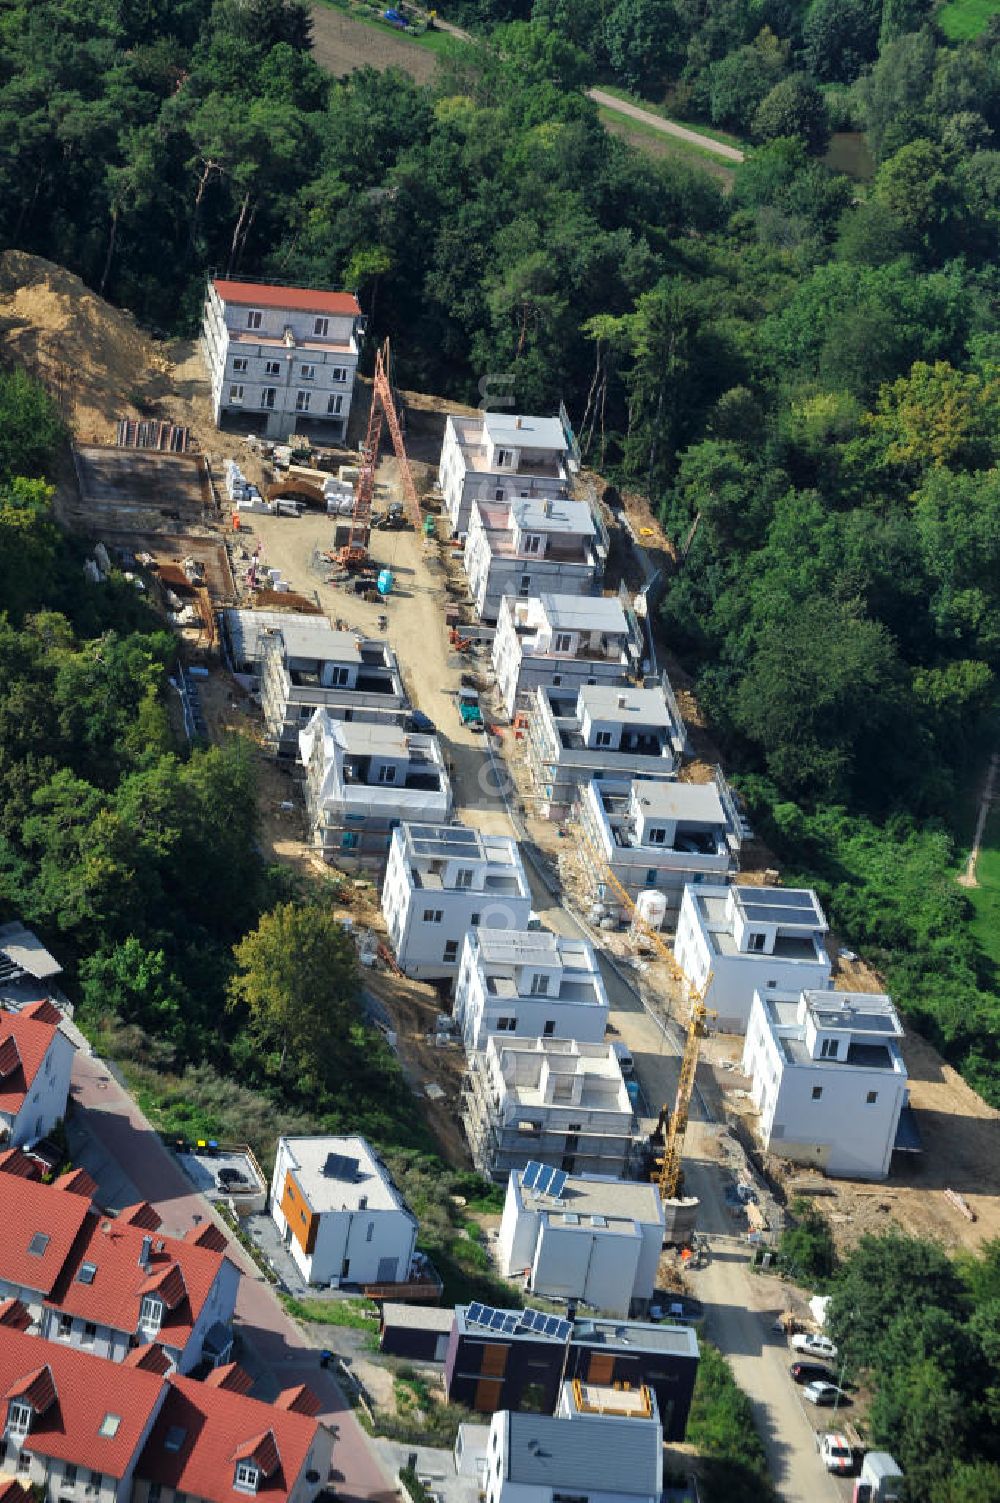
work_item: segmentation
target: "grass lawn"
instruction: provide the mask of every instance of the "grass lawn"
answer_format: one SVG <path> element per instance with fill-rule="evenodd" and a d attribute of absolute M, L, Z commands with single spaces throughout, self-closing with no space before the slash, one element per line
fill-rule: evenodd
<path fill-rule="evenodd" d="M 972 931 L 984 952 L 996 966 L 1000 969 L 1000 809 L 994 806 L 984 832 L 983 842 L 977 865 L 978 887 L 963 890 L 976 911 L 971 925 Z"/>
<path fill-rule="evenodd" d="M 342 12 L 358 23 L 389 33 L 403 41 L 442 56 L 464 50 L 468 44 L 450 33 L 429 29 L 419 34 L 393 26 L 382 18 L 381 13 L 376 14 L 368 7 L 351 3 L 347 0 L 320 0 L 321 4 Z M 388 1 L 382 9 L 390 8 Z"/>
<path fill-rule="evenodd" d="M 731 187 L 734 177 L 734 169 L 708 150 L 668 134 L 611 108 L 599 104 L 598 115 L 605 127 L 622 136 L 635 149 L 654 155 L 678 160 L 693 168 L 705 171 L 717 179 L 727 188 Z"/>
<path fill-rule="evenodd" d="M 942 31 L 949 39 L 957 41 L 973 38 L 983 31 L 991 17 L 1000 11 L 1000 0 L 952 0 L 937 11 L 936 19 Z"/>

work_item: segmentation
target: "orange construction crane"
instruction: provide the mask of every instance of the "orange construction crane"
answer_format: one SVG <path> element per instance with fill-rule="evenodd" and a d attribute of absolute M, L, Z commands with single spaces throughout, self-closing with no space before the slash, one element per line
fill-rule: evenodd
<path fill-rule="evenodd" d="M 348 541 L 339 554 L 339 563 L 349 567 L 367 562 L 375 479 L 384 420 L 388 425 L 393 446 L 400 468 L 404 500 L 414 526 L 419 529 L 421 522 L 421 514 L 393 396 L 390 378 L 390 345 L 388 337 L 376 354 L 368 429 L 361 451 L 360 473 L 356 488 Z"/>

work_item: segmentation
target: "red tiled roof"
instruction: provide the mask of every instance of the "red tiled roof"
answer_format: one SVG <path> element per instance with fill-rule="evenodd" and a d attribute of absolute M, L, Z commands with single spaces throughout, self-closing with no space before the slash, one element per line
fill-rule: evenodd
<path fill-rule="evenodd" d="M 301 1384 L 281 1391 L 274 1402 L 276 1407 L 310 1416 L 316 1416 L 321 1410 L 321 1402 L 307 1385 Z"/>
<path fill-rule="evenodd" d="M 8 1298 L 0 1302 L 0 1326 L 11 1328 L 24 1331 L 32 1324 L 32 1317 L 30 1312 L 22 1302 L 14 1298 Z"/>
<path fill-rule="evenodd" d="M 250 1375 L 236 1363 L 232 1362 L 212 1369 L 203 1380 L 206 1385 L 215 1388 L 223 1388 L 229 1391 L 245 1394 L 249 1392 L 253 1385 L 253 1380 Z"/>
<path fill-rule="evenodd" d="M 238 1444 L 230 1458 L 232 1463 L 253 1461 L 264 1477 L 270 1477 L 280 1465 L 281 1460 L 273 1430 L 269 1429 L 260 1434 Z"/>
<path fill-rule="evenodd" d="M 223 1255 L 178 1239 L 152 1236 L 139 1227 L 92 1212 L 47 1299 L 50 1308 L 127 1333 L 137 1332 L 142 1297 L 155 1292 L 167 1306 L 157 1340 L 168 1349 L 184 1349 L 224 1261 Z M 77 1275 L 83 1263 L 94 1264 L 95 1272 L 91 1282 L 81 1282 Z M 144 1242 L 148 1242 L 148 1260 L 144 1267 L 140 1261 Z"/>
<path fill-rule="evenodd" d="M 21 1009 L 20 1016 L 59 1027 L 63 1019 L 63 1015 L 50 999 L 45 998 L 29 1004 Z"/>
<path fill-rule="evenodd" d="M 28 1016 L 23 1012 L 16 1014 L 5 1012 L 0 1014 L 0 1111 L 17 1116 L 58 1030 L 56 1026 Z"/>
<path fill-rule="evenodd" d="M 41 1180 L 43 1172 L 41 1164 L 38 1160 L 32 1157 L 19 1148 L 11 1148 L 0 1152 L 0 1172 L 8 1173 L 35 1180 Z"/>
<path fill-rule="evenodd" d="M 253 307 L 293 310 L 354 317 L 360 314 L 360 306 L 355 296 L 351 293 L 322 291 L 303 288 L 272 286 L 214 278 L 213 285 L 224 302 Z"/>
<path fill-rule="evenodd" d="M 179 1490 L 210 1503 L 239 1503 L 234 1486 L 237 1459 L 261 1454 L 275 1465 L 262 1477 L 256 1495 L 266 1503 L 286 1503 L 302 1472 L 320 1427 L 314 1418 L 272 1406 L 219 1386 L 211 1386 L 175 1374 L 168 1380 L 170 1392 L 136 1468 L 137 1477 Z M 169 1450 L 163 1445 L 169 1430 L 184 1432 L 178 1450 Z"/>
<path fill-rule="evenodd" d="M 50 1366 L 46 1364 L 16 1379 L 3 1395 L 7 1399 L 19 1399 L 29 1404 L 38 1415 L 44 1415 L 55 1401 L 56 1393 L 53 1375 Z M 39 1354 L 36 1350 L 34 1354 L 36 1358 Z"/>
<path fill-rule="evenodd" d="M 117 1221 L 122 1224 L 140 1227 L 147 1231 L 158 1231 L 162 1223 L 160 1216 L 148 1201 L 142 1201 L 121 1210 L 118 1214 Z"/>
<path fill-rule="evenodd" d="M 97 1183 L 85 1169 L 78 1168 L 61 1175 L 55 1182 L 55 1187 L 68 1193 L 85 1196 L 89 1203 L 97 1190 Z"/>
<path fill-rule="evenodd" d="M 213 1251 L 222 1252 L 228 1248 L 228 1241 L 224 1233 L 213 1222 L 206 1222 L 201 1225 L 192 1227 L 185 1235 L 184 1240 Z"/>
<path fill-rule="evenodd" d="M 0 1240 L 0 1281 L 47 1295 L 51 1292 L 90 1213 L 88 1202 L 80 1195 L 66 1193 L 54 1185 L 47 1185 L 9 1173 L 0 1184 L 0 1204 L 5 1231 Z M 29 1247 L 36 1234 L 49 1238 L 38 1253 L 29 1252 Z"/>
<path fill-rule="evenodd" d="M 38 1375 L 41 1356 L 51 1376 L 54 1398 L 43 1414 L 36 1415 L 24 1444 L 29 1451 L 40 1456 L 63 1460 L 119 1479 L 126 1474 L 152 1415 L 156 1412 L 164 1390 L 164 1380 L 157 1375 L 124 1367 L 74 1348 L 0 1327 L 0 1392 L 10 1394 Z M 117 1417 L 117 1424 L 106 1422 L 109 1416 Z"/>
<path fill-rule="evenodd" d="M 123 1365 L 158 1374 L 163 1377 L 172 1370 L 174 1364 L 160 1343 L 151 1342 L 131 1349 L 123 1360 Z"/>
<path fill-rule="evenodd" d="M 19 1483 L 16 1478 L 0 1476 L 0 1503 L 32 1503 L 33 1494 Z"/>

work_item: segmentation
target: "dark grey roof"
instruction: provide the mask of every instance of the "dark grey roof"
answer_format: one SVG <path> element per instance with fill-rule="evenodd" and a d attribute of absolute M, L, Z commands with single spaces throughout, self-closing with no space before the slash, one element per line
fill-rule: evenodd
<path fill-rule="evenodd" d="M 652 1421 L 612 1419 L 598 1415 L 576 1415 L 570 1418 L 509 1412 L 507 1475 L 512 1482 L 588 1493 L 603 1492 L 657 1497 L 660 1489 L 661 1428 Z"/>

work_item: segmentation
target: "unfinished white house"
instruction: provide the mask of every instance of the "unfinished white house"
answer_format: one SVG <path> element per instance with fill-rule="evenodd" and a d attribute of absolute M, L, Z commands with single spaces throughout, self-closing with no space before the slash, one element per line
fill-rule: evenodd
<path fill-rule="evenodd" d="M 592 780 L 581 787 L 577 805 L 577 823 L 581 835 L 580 854 L 591 896 L 611 916 L 624 917 L 621 900 L 606 879 L 609 869 L 634 902 L 644 893 L 656 893 L 645 915 L 654 925 L 675 924 L 685 886 L 703 881 L 718 883 L 737 865 L 742 833 L 737 809 L 720 771 L 714 783 L 700 784 L 636 779 L 625 784 Z"/>
<path fill-rule="evenodd" d="M 501 601 L 492 651 L 492 667 L 509 717 L 526 707 L 538 687 L 554 686 L 569 694 L 588 684 L 623 684 L 641 672 L 644 644 L 639 622 L 618 597 L 545 594 L 527 599 L 507 595 Z"/>
<path fill-rule="evenodd" d="M 441 822 L 451 813 L 452 792 L 440 745 L 435 736 L 408 732 L 398 726 L 375 722 L 341 721 L 319 708 L 299 736 L 300 759 L 305 769 L 305 802 L 311 838 L 324 858 L 338 863 L 381 868 L 386 861 L 394 828 L 404 820 Z"/>
<path fill-rule="evenodd" d="M 484 834 L 463 826 L 402 823 L 394 830 L 382 891 L 382 907 L 397 962 L 407 975 L 428 981 L 453 977 L 457 972 L 466 931 L 526 930 L 531 912 L 531 897 L 517 842 L 511 837 Z"/>
<path fill-rule="evenodd" d="M 832 965 L 824 941 L 829 928 L 816 894 L 812 890 L 704 883 L 685 887 L 677 922 L 674 950 L 675 959 L 693 988 L 700 990 L 711 974 L 711 982 L 703 1000 L 717 1016 L 716 1026 L 723 1032 L 745 1033 L 755 992 L 800 992 L 829 988 Z"/>
<path fill-rule="evenodd" d="M 600 1311 L 622 1317 L 645 1315 L 654 1293 L 665 1231 L 664 1208 L 656 1185 L 587 1174 L 553 1178 L 555 1171 L 532 1164 L 510 1174 L 497 1247 L 499 1270 L 505 1277 L 523 1279 L 526 1291 L 552 1299 L 579 1300 Z"/>
<path fill-rule="evenodd" d="M 497 1035 L 490 1037 L 485 1050 L 472 1055 L 465 1085 L 463 1118 L 475 1166 L 486 1176 L 505 1183 L 511 1171 L 536 1160 L 571 1173 L 582 1172 L 627 1176 L 642 1155 L 631 1100 L 612 1046 L 548 1038 L 505 1040 Z"/>
<path fill-rule="evenodd" d="M 408 702 L 395 656 L 386 641 L 360 638 L 352 632 L 334 630 L 324 618 L 300 617 L 296 624 L 284 624 L 263 634 L 260 644 L 261 697 L 268 746 L 280 759 L 296 759 L 300 732 L 316 710 L 323 708 L 338 720 L 403 724 L 409 715 Z"/>
<path fill-rule="evenodd" d="M 491 1421 L 485 1480 L 485 1503 L 660 1503 L 663 1485 L 663 1437 L 655 1395 L 648 1387 L 622 1388 L 575 1380 L 563 1384 L 554 1415 L 500 1410 Z"/>
<path fill-rule="evenodd" d="M 751 1095 L 759 1113 L 759 1134 L 764 1148 L 789 1160 L 816 1166 L 832 1176 L 878 1180 L 887 1176 L 907 1093 L 907 1071 L 898 1045 L 904 1029 L 888 995 L 807 990 L 799 996 L 757 992 L 753 1000 L 743 1056 L 743 1070 L 752 1080 Z"/>
<path fill-rule="evenodd" d="M 587 940 L 567 937 L 540 929 L 523 932 L 502 932 L 473 927 L 466 935 L 455 989 L 454 1016 L 468 1053 L 485 1049 L 491 1037 L 561 1038 L 600 1045 L 605 1037 L 609 1005 L 594 949 Z"/>
<path fill-rule="evenodd" d="M 411 1272 L 418 1225 L 378 1155 L 364 1137 L 279 1137 L 270 1196 L 270 1213 L 284 1242 L 307 1284 L 337 1285 L 344 1282 L 364 1286 L 406 1283 Z"/>
<path fill-rule="evenodd" d="M 341 439 L 346 435 L 364 322 L 358 302 L 353 294 L 211 278 L 207 283 L 200 344 L 209 373 L 214 421 L 218 427 L 224 417 L 238 416 L 240 422 L 278 440 L 296 432 L 316 430 L 329 439 Z"/>
<path fill-rule="evenodd" d="M 520 499 L 509 501 L 474 501 L 464 553 L 464 565 L 473 602 L 481 620 L 496 622 L 504 595 L 528 597 L 543 593 L 593 595 L 599 591 L 607 558 L 608 544 L 606 530 L 586 502 L 562 498 Z"/>
<path fill-rule="evenodd" d="M 538 687 L 532 697 L 527 714 L 525 753 L 539 817 L 565 821 L 574 809 L 580 787 L 594 780 L 620 786 L 636 778 L 670 779 L 679 768 L 686 746 L 686 730 L 666 674 L 650 687 L 587 685 L 576 691 L 559 687 Z"/>
<path fill-rule="evenodd" d="M 447 418 L 439 466 L 438 480 L 454 536 L 466 534 L 474 500 L 502 502 L 517 498 L 562 497 L 568 492 L 570 447 L 560 419 L 488 412 L 472 417 L 451 415 Z"/>

